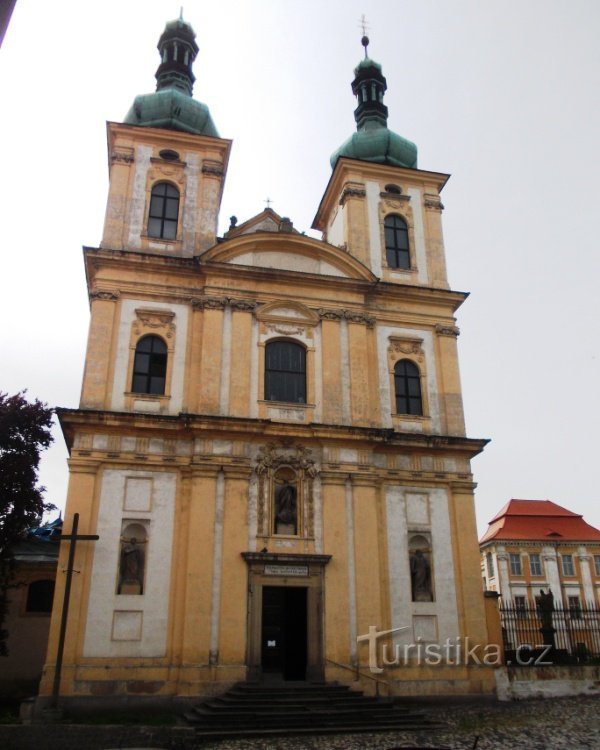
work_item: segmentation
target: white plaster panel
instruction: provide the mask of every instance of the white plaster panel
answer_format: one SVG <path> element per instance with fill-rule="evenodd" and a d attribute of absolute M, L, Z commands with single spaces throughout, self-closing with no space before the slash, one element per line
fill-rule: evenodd
<path fill-rule="evenodd" d="M 217 476 L 215 505 L 213 561 L 213 573 L 211 605 L 210 642 L 209 660 L 211 664 L 216 664 L 218 660 L 220 603 L 222 574 L 222 556 L 224 513 L 224 504 L 225 484 L 224 475 L 221 470 Z"/>
<path fill-rule="evenodd" d="M 248 495 L 248 551 L 256 551 L 257 544 L 258 520 L 258 475 L 254 472 L 250 475 Z"/>
<path fill-rule="evenodd" d="M 358 460 L 358 450 L 342 448 L 339 451 L 339 459 L 341 462 L 356 463 Z"/>
<path fill-rule="evenodd" d="M 130 390 L 130 384 L 127 380 L 130 352 L 131 329 L 136 317 L 135 310 L 146 305 L 153 308 L 167 310 L 175 313 L 174 323 L 176 327 L 173 357 L 170 388 L 170 397 L 167 409 L 169 414 L 178 414 L 182 409 L 188 320 L 188 309 L 185 305 L 162 303 L 163 302 L 126 299 L 121 301 L 121 315 L 119 324 L 116 359 L 111 408 L 116 411 L 125 411 L 125 393 Z"/>
<path fill-rule="evenodd" d="M 422 338 L 422 347 L 425 355 L 427 367 L 427 379 L 426 383 L 430 414 L 432 432 L 437 433 L 441 432 L 440 410 L 439 403 L 434 340 L 432 332 L 419 329 L 397 328 L 385 326 L 377 326 L 377 340 L 379 375 L 379 388 L 383 427 L 392 427 L 392 395 L 390 391 L 390 378 L 388 360 L 389 336 Z"/>
<path fill-rule="evenodd" d="M 349 353 L 348 326 L 346 320 L 342 319 L 339 326 L 340 332 L 341 371 L 341 380 L 340 384 L 342 399 L 342 418 L 343 424 L 351 424 L 350 395 L 350 376 Z"/>
<path fill-rule="evenodd" d="M 186 166 L 184 170 L 186 179 L 182 220 L 183 228 L 183 243 L 182 248 L 185 253 L 192 253 L 195 249 L 195 232 L 198 221 L 197 213 L 198 211 L 198 194 L 201 160 L 198 154 L 188 151 L 185 155 Z"/>
<path fill-rule="evenodd" d="M 323 553 L 323 526 L 322 503 L 322 486 L 320 477 L 317 475 L 313 482 L 314 519 L 315 551 L 318 555 Z"/>
<path fill-rule="evenodd" d="M 125 482 L 125 488 L 123 510 L 129 511 L 149 513 L 152 508 L 152 496 L 153 480 L 149 477 L 140 478 L 132 477 L 128 477 Z"/>
<path fill-rule="evenodd" d="M 323 354 L 322 350 L 321 327 L 317 325 L 314 329 L 313 335 L 314 339 L 314 347 L 315 351 L 314 356 L 314 398 L 315 402 L 314 419 L 317 423 L 322 422 L 323 383 L 322 370 L 322 360 Z"/>
<path fill-rule="evenodd" d="M 143 611 L 114 611 L 113 618 L 112 641 L 141 641 L 142 637 Z"/>
<path fill-rule="evenodd" d="M 409 524 L 429 524 L 429 502 L 428 495 L 423 493 L 406 493 L 407 511 L 407 520 Z"/>
<path fill-rule="evenodd" d="M 413 615 L 413 633 L 416 642 L 438 642 L 437 619 L 434 615 Z"/>
<path fill-rule="evenodd" d="M 227 306 L 223 312 L 222 327 L 221 371 L 220 376 L 220 385 L 219 414 L 223 416 L 227 415 L 229 410 L 230 375 L 231 365 L 232 331 L 232 312 L 230 306 Z"/>
<path fill-rule="evenodd" d="M 355 547 L 354 512 L 354 505 L 353 490 L 351 482 L 348 478 L 345 483 L 345 499 L 346 521 L 348 550 L 348 607 L 349 629 L 349 638 L 350 642 L 349 646 L 350 660 L 352 667 L 357 663 L 357 615 L 356 582 Z"/>
<path fill-rule="evenodd" d="M 162 454 L 164 451 L 165 440 L 161 439 L 150 439 L 148 445 L 148 452 L 152 454 Z"/>
<path fill-rule="evenodd" d="M 134 410 L 149 413 L 158 413 L 160 410 L 160 399 L 156 398 L 158 399 L 152 400 L 138 399 L 134 399 L 133 404 Z"/>
<path fill-rule="evenodd" d="M 107 450 L 108 442 L 108 435 L 93 435 L 92 446 L 94 450 Z"/>
<path fill-rule="evenodd" d="M 380 188 L 378 183 L 374 181 L 368 181 L 366 184 L 366 194 L 369 229 L 369 237 L 371 268 L 372 272 L 378 277 L 382 277 L 382 258 L 381 235 L 381 218 L 379 214 L 380 192 Z"/>
<path fill-rule="evenodd" d="M 415 254 L 418 271 L 418 281 L 425 286 L 428 282 L 428 275 L 427 258 L 423 214 L 423 208 L 421 196 L 421 192 L 418 188 L 412 187 L 407 189 L 407 193 L 411 198 L 411 205 L 413 209 L 414 232 L 415 244 Z"/>
<path fill-rule="evenodd" d="M 229 261 L 232 264 L 237 264 L 246 266 L 268 268 L 340 277 L 347 277 L 347 275 L 329 262 L 297 253 L 269 251 L 254 251 L 239 255 Z"/>
<path fill-rule="evenodd" d="M 232 441 L 226 440 L 214 440 L 213 442 L 212 453 L 215 455 L 232 455 L 233 451 L 233 445 Z"/>
<path fill-rule="evenodd" d="M 345 207 L 339 207 L 327 229 L 327 240 L 329 244 L 340 247 L 346 243 L 346 239 L 344 235 L 344 219 Z"/>
<path fill-rule="evenodd" d="M 83 653 L 87 657 L 160 657 L 166 654 L 166 646 L 172 548 L 173 514 L 176 492 L 176 474 L 172 473 L 121 470 L 105 470 L 102 480 L 97 529 L 99 539 L 94 545 L 90 593 Z M 146 570 L 144 595 L 117 595 L 116 590 L 119 562 L 120 542 L 126 481 L 130 479 L 152 479 L 152 510 L 144 516 L 149 530 L 149 539 L 146 548 Z M 144 624 L 140 641 L 123 643 L 112 639 L 115 611 L 142 612 Z"/>
<path fill-rule="evenodd" d="M 259 395 L 258 390 L 259 386 L 258 379 L 258 363 L 259 349 L 258 345 L 259 335 L 259 324 L 257 319 L 253 316 L 252 320 L 251 339 L 250 387 L 250 408 L 249 412 L 251 418 L 258 418 L 258 403 Z"/>
<path fill-rule="evenodd" d="M 150 159 L 152 155 L 152 147 L 139 144 L 136 148 L 134 179 L 130 205 L 128 247 L 130 249 L 139 249 L 141 246 L 141 236 L 143 228 L 145 208 L 147 175 L 150 164 Z"/>
<path fill-rule="evenodd" d="M 387 486 L 386 492 L 390 594 L 392 628 L 409 627 L 412 634 L 413 616 L 436 616 L 437 636 L 441 642 L 459 636 L 454 567 L 447 491 L 435 488 L 414 488 L 398 486 Z M 407 496 L 427 493 L 430 506 L 434 588 L 436 601 L 429 603 L 412 602 L 408 544 Z"/>
<path fill-rule="evenodd" d="M 121 450 L 124 452 L 134 452 L 136 449 L 136 437 L 122 437 L 121 442 Z"/>

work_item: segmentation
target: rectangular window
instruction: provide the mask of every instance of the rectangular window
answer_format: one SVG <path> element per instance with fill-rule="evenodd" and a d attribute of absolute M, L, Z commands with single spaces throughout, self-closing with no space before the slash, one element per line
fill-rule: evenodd
<path fill-rule="evenodd" d="M 595 572 L 596 576 L 600 576 L 600 555 L 594 555 L 594 562 Z"/>
<path fill-rule="evenodd" d="M 574 576 L 575 574 L 573 559 L 573 554 L 562 554 L 562 567 L 563 575 L 568 576 Z"/>
<path fill-rule="evenodd" d="M 512 575 L 521 576 L 522 574 L 521 557 L 519 553 L 509 553 L 510 567 L 510 571 Z"/>
<path fill-rule="evenodd" d="M 486 560 L 488 573 L 489 577 L 492 578 L 495 576 L 494 566 L 494 562 L 492 554 L 489 551 L 486 556 Z"/>
<path fill-rule="evenodd" d="M 579 596 L 569 596 L 568 599 L 569 611 L 571 619 L 581 619 L 582 614 L 580 600 Z"/>
<path fill-rule="evenodd" d="M 515 596 L 514 601 L 517 617 L 522 618 L 526 618 L 527 608 L 526 596 Z"/>
<path fill-rule="evenodd" d="M 530 554 L 529 556 L 530 570 L 531 576 L 543 576 L 541 559 L 539 554 Z"/>

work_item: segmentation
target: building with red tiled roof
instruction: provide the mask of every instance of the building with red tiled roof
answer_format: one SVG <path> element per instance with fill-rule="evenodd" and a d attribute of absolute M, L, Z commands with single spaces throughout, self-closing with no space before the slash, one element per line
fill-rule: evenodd
<path fill-rule="evenodd" d="M 484 588 L 498 592 L 505 602 L 511 600 L 518 606 L 535 603 L 541 589 L 551 589 L 556 601 L 561 599 L 564 607 L 576 608 L 583 602 L 594 602 L 600 605 L 600 530 L 587 523 L 582 516 L 549 500 L 511 499 L 492 519 L 480 542 Z"/>

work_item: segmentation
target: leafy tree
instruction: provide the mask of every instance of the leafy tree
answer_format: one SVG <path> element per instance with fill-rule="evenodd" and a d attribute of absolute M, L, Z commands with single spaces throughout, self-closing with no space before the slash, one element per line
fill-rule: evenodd
<path fill-rule="evenodd" d="M 55 506 L 44 501 L 43 495 L 45 488 L 38 485 L 38 469 L 41 451 L 47 448 L 53 440 L 51 429 L 53 410 L 38 400 L 28 402 L 23 391 L 11 396 L 0 391 L 0 655 L 6 655 L 6 632 L 2 627 L 8 604 L 7 596 L 13 572 L 12 547 L 23 535 L 27 528 L 38 526 L 45 511 L 53 510 Z"/>

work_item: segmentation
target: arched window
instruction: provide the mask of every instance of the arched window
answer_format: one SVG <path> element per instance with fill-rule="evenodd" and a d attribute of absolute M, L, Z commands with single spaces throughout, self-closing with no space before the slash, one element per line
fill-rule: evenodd
<path fill-rule="evenodd" d="M 417 415 L 422 415 L 423 411 L 420 378 L 420 373 L 418 367 L 410 360 L 403 359 L 397 362 L 394 367 L 394 377 L 396 401 L 396 413 L 400 414 Z"/>
<path fill-rule="evenodd" d="M 410 256 L 408 238 L 408 230 L 406 222 L 401 216 L 395 214 L 391 214 L 385 217 L 384 226 L 387 265 L 392 268 L 410 269 Z"/>
<path fill-rule="evenodd" d="M 179 208 L 179 192 L 176 187 L 166 182 L 156 183 L 152 189 L 148 223 L 148 235 L 152 237 L 164 239 L 176 239 Z"/>
<path fill-rule="evenodd" d="M 164 341 L 157 336 L 149 335 L 140 339 L 136 345 L 132 383 L 132 392 L 139 393 L 162 395 L 165 393 L 165 388 L 167 361 L 167 347 Z"/>
<path fill-rule="evenodd" d="M 265 363 L 265 400 L 281 401 L 299 403 L 306 403 L 306 352 L 304 347 L 291 341 L 276 341 L 266 344 Z"/>
<path fill-rule="evenodd" d="M 55 582 L 50 579 L 34 581 L 29 585 L 27 594 L 26 611 L 36 613 L 50 613 L 52 609 L 52 605 L 54 592 Z"/>

